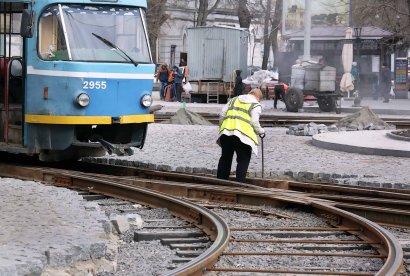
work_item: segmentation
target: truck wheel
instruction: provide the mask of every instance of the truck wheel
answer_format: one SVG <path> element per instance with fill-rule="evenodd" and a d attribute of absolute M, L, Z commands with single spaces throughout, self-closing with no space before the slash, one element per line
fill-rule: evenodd
<path fill-rule="evenodd" d="M 326 96 L 324 97 L 318 97 L 317 100 L 319 107 L 319 109 L 325 112 L 330 112 L 335 110 L 336 106 L 335 98 L 330 96 Z"/>
<path fill-rule="evenodd" d="M 296 88 L 289 88 L 285 96 L 285 100 L 286 108 L 288 112 L 298 112 L 299 109 L 303 107 L 304 100 L 303 93 L 300 89 Z"/>

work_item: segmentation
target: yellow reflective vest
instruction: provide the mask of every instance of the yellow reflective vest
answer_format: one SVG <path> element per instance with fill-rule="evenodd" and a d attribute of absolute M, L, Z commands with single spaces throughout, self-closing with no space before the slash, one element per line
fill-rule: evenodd
<path fill-rule="evenodd" d="M 257 135 L 252 125 L 252 119 L 251 112 L 254 107 L 262 106 L 258 103 L 243 103 L 237 99 L 239 98 L 235 96 L 231 101 L 227 111 L 224 119 L 220 127 L 219 131 L 221 132 L 225 129 L 231 131 L 235 130 L 239 131 L 254 141 L 255 144 L 258 145 Z"/>

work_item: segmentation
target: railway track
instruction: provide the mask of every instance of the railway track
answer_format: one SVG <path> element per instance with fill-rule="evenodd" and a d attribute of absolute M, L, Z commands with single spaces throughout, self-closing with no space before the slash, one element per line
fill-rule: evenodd
<path fill-rule="evenodd" d="M 388 232 L 376 224 L 335 207 L 328 200 L 316 199 L 296 191 L 267 188 L 248 184 L 242 185 L 229 181 L 221 181 L 205 176 L 161 172 L 122 167 L 104 166 L 93 164 L 80 163 L 72 166 L 80 166 L 84 172 L 2 164 L 0 174 L 4 176 L 41 181 L 65 187 L 81 189 L 89 192 L 92 186 L 92 192 L 156 206 L 164 206 L 173 213 L 195 224 L 205 232 L 213 242 L 211 246 L 194 259 L 174 269 L 169 275 L 181 275 L 200 274 L 206 271 L 210 273 L 225 272 L 314 274 L 319 275 L 396 275 L 401 269 L 403 255 L 397 240 Z M 300 263 L 294 261 L 282 266 L 273 265 L 285 256 L 293 256 L 292 259 L 301 259 Z M 225 221 L 233 222 L 229 213 L 240 212 L 241 222 L 226 227 Z M 320 256 L 319 261 L 312 265 L 303 265 L 303 260 L 319 258 L 315 256 Z M 318 221 L 308 226 L 306 217 L 314 216 Z M 206 212 L 211 208 L 220 216 L 212 217 Z M 298 211 L 290 216 L 286 211 L 290 208 Z M 254 221 L 261 216 L 265 219 L 263 224 Z M 229 210 L 228 216 L 221 220 L 224 210 Z M 354 267 L 342 265 L 354 261 Z M 158 195 L 154 190 L 166 193 Z M 95 173 L 104 171 L 104 175 Z M 253 227 L 252 221 L 259 227 Z M 240 263 L 239 267 L 231 264 Z M 370 261 L 372 266 L 365 265 Z"/>
<path fill-rule="evenodd" d="M 313 122 L 317 124 L 321 124 L 330 125 L 335 123 L 339 120 L 345 116 L 341 115 L 332 115 L 334 116 L 319 115 L 311 116 L 311 117 L 296 115 L 279 115 L 261 114 L 260 122 L 263 127 L 276 127 L 280 126 L 287 127 L 291 125 L 304 124 L 308 123 Z M 406 118 L 396 117 L 386 117 L 380 116 L 380 118 L 390 125 L 395 125 L 397 129 L 405 129 L 410 128 L 410 119 Z M 218 114 L 214 113 L 203 113 L 199 112 L 199 114 L 212 123 L 218 126 L 219 119 Z M 155 122 L 158 123 L 163 122 L 169 119 L 176 114 L 172 112 L 163 113 L 155 114 Z"/>
<path fill-rule="evenodd" d="M 378 223 L 395 226 L 401 226 L 410 227 L 410 191 L 403 189 L 380 188 L 370 187 L 356 187 L 349 185 L 292 181 L 254 178 L 248 178 L 248 184 L 243 184 L 232 181 L 223 181 L 209 175 L 170 172 L 118 165 L 101 164 L 84 162 L 72 163 L 69 168 L 65 163 L 64 167 L 85 172 L 105 171 L 103 173 L 115 176 L 121 176 L 140 177 L 146 179 L 169 181 L 179 183 L 194 183 L 203 184 L 232 186 L 242 188 L 257 189 L 263 191 L 269 191 L 284 190 L 288 192 L 325 201 L 334 206 L 357 214 Z M 229 201 L 229 196 L 224 197 L 222 192 L 220 195 Z M 105 162 L 101 158 L 100 162 Z"/>
<path fill-rule="evenodd" d="M 334 202 L 334 206 L 354 213 L 378 223 L 389 225 L 410 227 L 410 191 L 405 189 L 380 188 L 370 187 L 357 187 L 349 185 L 337 184 L 289 181 L 258 179 L 249 179 L 249 183 L 255 185 L 262 187 L 283 189 L 296 192 L 303 192 L 314 198 L 328 200 Z"/>

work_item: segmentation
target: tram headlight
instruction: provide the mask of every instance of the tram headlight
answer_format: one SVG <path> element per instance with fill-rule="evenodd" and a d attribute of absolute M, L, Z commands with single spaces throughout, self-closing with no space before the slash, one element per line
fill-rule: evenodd
<path fill-rule="evenodd" d="M 147 94 L 146 94 L 141 98 L 141 102 L 142 106 L 146 107 L 150 107 L 152 105 L 153 101 L 153 99 L 151 95 Z"/>
<path fill-rule="evenodd" d="M 82 107 L 84 107 L 88 106 L 90 102 L 90 98 L 88 94 L 84 93 L 82 93 L 78 95 L 76 100 L 78 104 Z"/>

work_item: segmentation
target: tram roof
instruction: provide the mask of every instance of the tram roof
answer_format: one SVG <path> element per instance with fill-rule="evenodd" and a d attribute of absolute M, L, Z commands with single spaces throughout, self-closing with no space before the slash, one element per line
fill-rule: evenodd
<path fill-rule="evenodd" d="M 29 0 L 1 0 L 1 2 L 10 3 L 39 3 L 43 4 L 60 3 L 73 3 L 94 4 L 114 4 L 127 5 L 134 6 L 147 7 L 147 0 L 35 0 L 37 1 Z"/>
<path fill-rule="evenodd" d="M 2 0 L 2 2 L 7 3 L 29 3 L 32 1 L 30 0 Z"/>

